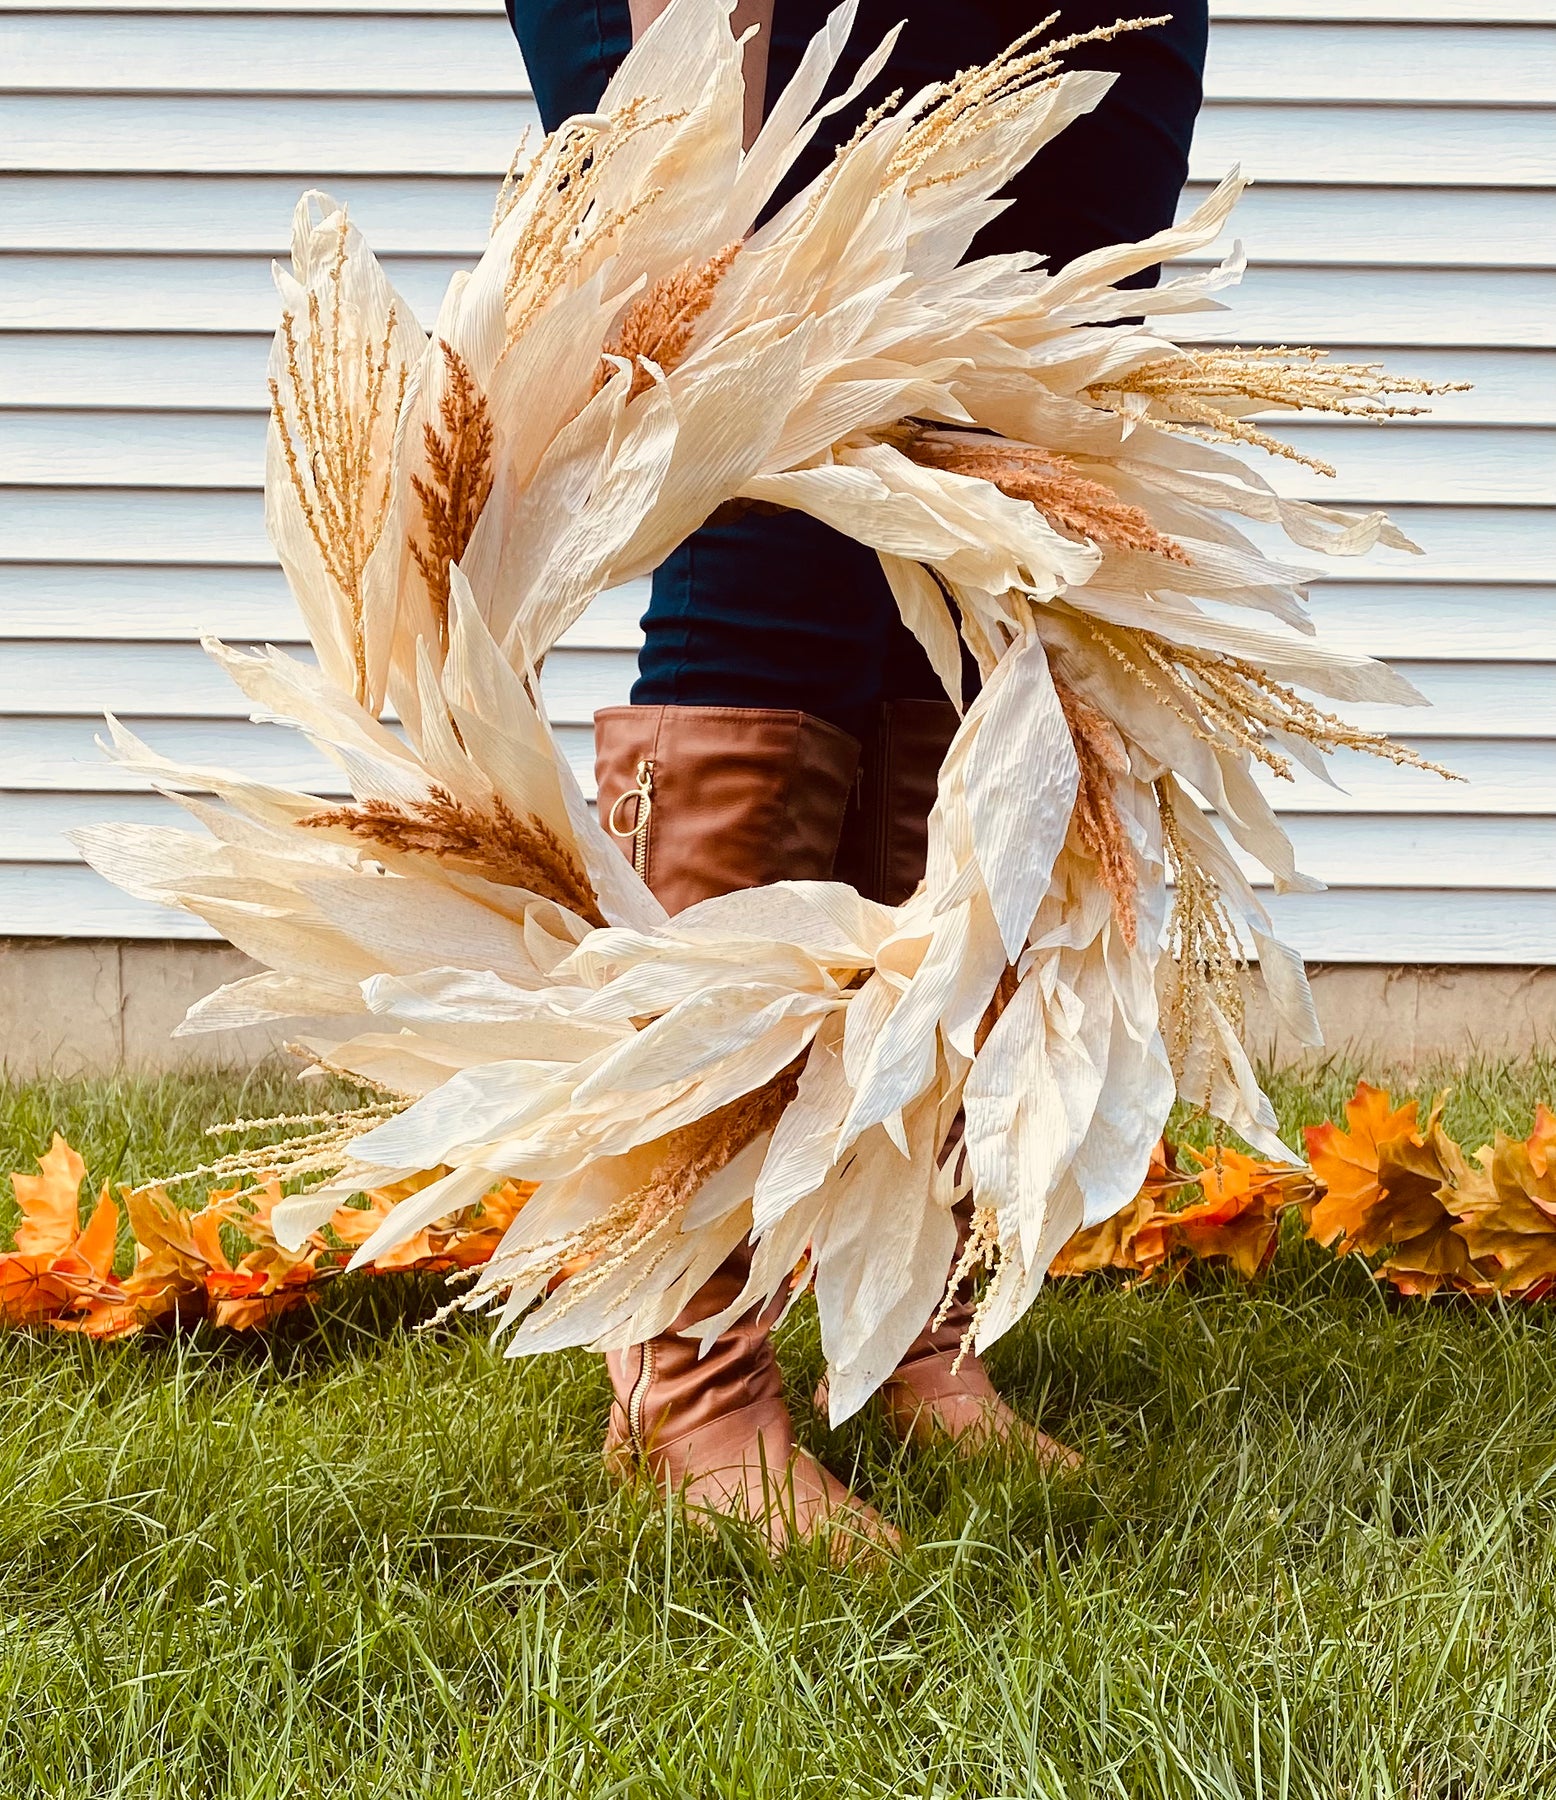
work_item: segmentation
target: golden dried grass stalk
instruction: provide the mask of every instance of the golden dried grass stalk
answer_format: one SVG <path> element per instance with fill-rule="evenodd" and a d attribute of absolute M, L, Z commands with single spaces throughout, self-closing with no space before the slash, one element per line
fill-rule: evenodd
<path fill-rule="evenodd" d="M 1334 467 L 1259 429 L 1241 415 L 1242 409 L 1308 410 L 1380 422 L 1388 418 L 1418 416 L 1429 408 L 1387 405 L 1385 397 L 1392 394 L 1434 395 L 1467 389 L 1468 383 L 1439 384 L 1389 374 L 1381 364 L 1329 363 L 1325 350 L 1309 347 L 1231 348 L 1180 352 L 1148 361 L 1125 375 L 1087 388 L 1086 397 L 1111 410 L 1122 410 L 1127 397 L 1143 397 L 1152 403 L 1151 422 L 1162 429 L 1208 440 L 1246 444 L 1333 477 Z"/>
<path fill-rule="evenodd" d="M 889 169 L 888 179 L 906 178 L 911 192 L 950 178 L 944 174 L 924 176 L 921 171 L 932 159 L 993 129 L 1006 113 L 1015 113 L 1028 104 L 1032 93 L 1056 83 L 1064 56 L 1083 45 L 1107 42 L 1121 34 L 1167 23 L 1171 15 L 1123 19 L 1027 49 L 1055 26 L 1062 15 L 1056 11 L 1037 23 L 989 63 L 963 70 L 938 86 L 900 144 Z"/>
<path fill-rule="evenodd" d="M 485 396 L 464 360 L 445 340 L 438 340 L 447 373 L 439 411 L 441 435 L 429 419 L 423 426 L 424 450 L 431 479 L 411 477 L 426 531 L 426 546 L 412 534 L 410 551 L 425 581 L 438 626 L 441 646 L 447 650 L 450 583 L 449 565 L 462 558 L 493 485 L 493 429 Z"/>
<path fill-rule="evenodd" d="M 1010 497 L 1029 502 L 1061 533 L 1116 550 L 1149 554 L 1186 566 L 1191 560 L 1180 544 L 1157 529 L 1143 509 L 1122 501 L 1110 487 L 1084 474 L 1073 459 L 981 433 L 911 427 L 893 434 L 890 440 L 917 464 L 988 481 Z"/>
<path fill-rule="evenodd" d="M 1117 732 L 1105 715 L 1056 677 L 1055 687 L 1075 749 L 1080 775 L 1072 822 L 1082 846 L 1097 861 L 1100 881 L 1112 900 L 1114 917 L 1127 945 L 1133 949 L 1137 942 L 1138 908 L 1138 867 L 1135 852 L 1116 801 L 1116 783 L 1129 773 L 1129 760 Z"/>
<path fill-rule="evenodd" d="M 355 836 L 397 854 L 430 856 L 500 884 L 520 888 L 565 907 L 593 927 L 607 924 L 583 865 L 553 828 L 536 815 L 521 817 L 498 795 L 487 814 L 466 806 L 441 787 L 433 787 L 427 800 L 403 807 L 377 798 L 309 814 L 297 822 L 306 828 L 343 828 Z"/>
<path fill-rule="evenodd" d="M 332 1175 L 347 1163 L 349 1143 L 403 1110 L 410 1102 L 406 1097 L 378 1101 L 339 1112 L 234 1121 L 207 1129 L 207 1137 L 311 1124 L 321 1128 L 232 1152 L 201 1165 L 124 1190 L 137 1196 L 200 1179 L 223 1180 L 237 1178 L 252 1184 L 235 1190 L 231 1198 L 246 1198 L 268 1179 L 291 1180 L 311 1175 Z"/>
<path fill-rule="evenodd" d="M 540 179 L 546 184 L 513 247 L 504 291 L 508 346 L 516 342 L 531 321 L 567 283 L 590 253 L 607 243 L 628 222 L 656 202 L 660 189 L 639 192 L 626 207 L 602 210 L 597 195 L 601 176 L 620 152 L 638 134 L 674 122 L 683 115 L 652 112 L 645 97 L 626 101 L 604 125 L 566 124 L 548 138 L 532 164 L 499 201 L 511 210 L 521 189 Z"/>
<path fill-rule="evenodd" d="M 1244 750 L 1280 779 L 1293 779 L 1293 763 L 1268 740 L 1271 733 L 1291 735 L 1329 755 L 1342 748 L 1459 781 L 1464 778 L 1382 733 L 1366 731 L 1322 710 L 1256 664 L 1230 654 L 1200 650 L 1172 642 L 1152 632 L 1105 625 L 1093 618 L 1082 621 L 1092 639 L 1180 718 L 1200 741 L 1225 748 L 1229 744 Z"/>
<path fill-rule="evenodd" d="M 796 1095 L 803 1055 L 759 1088 L 666 1135 L 652 1174 L 639 1187 L 617 1198 L 605 1213 L 586 1227 L 548 1245 L 540 1262 L 526 1264 L 526 1279 L 548 1285 L 570 1276 L 570 1284 L 558 1307 L 559 1315 L 582 1301 L 616 1273 L 626 1261 L 653 1245 L 633 1285 L 644 1283 L 668 1251 L 686 1211 L 702 1186 L 760 1137 L 772 1130 Z"/>
<path fill-rule="evenodd" d="M 1161 1006 L 1170 1065 L 1181 1080 L 1194 1041 L 1218 1038 L 1208 1019 L 1212 1002 L 1236 1033 L 1241 1033 L 1245 1017 L 1244 979 L 1247 963 L 1236 927 L 1216 881 L 1193 854 L 1177 822 L 1177 804 L 1189 804 L 1175 779 L 1164 775 L 1154 785 L 1169 872 L 1175 885 L 1167 932 L 1167 951 L 1171 964 Z M 1201 1102 L 1208 1105 L 1210 1073 Z"/>
<path fill-rule="evenodd" d="M 701 262 L 691 259 L 653 284 L 630 304 L 614 337 L 608 341 L 594 380 L 594 393 L 602 390 L 614 369 L 606 357 L 621 357 L 633 364 L 629 398 L 637 397 L 653 384 L 646 363 L 651 361 L 667 374 L 685 358 L 696 324 L 712 303 L 716 288 L 742 247 L 738 239 Z"/>
<path fill-rule="evenodd" d="M 1162 674 L 1175 678 L 1188 693 L 1203 716 L 1281 779 L 1293 779 L 1291 760 L 1271 746 L 1266 733 L 1282 733 L 1306 741 L 1326 755 L 1346 749 L 1455 780 L 1464 778 L 1382 733 L 1369 732 L 1321 709 L 1258 665 L 1229 654 L 1196 650 L 1139 632 L 1141 648 Z"/>
<path fill-rule="evenodd" d="M 343 209 L 328 282 L 330 301 L 327 319 L 317 293 L 309 292 L 306 338 L 300 344 L 295 314 L 283 312 L 281 330 L 286 352 L 286 395 L 273 377 L 269 384 L 272 412 L 294 494 L 328 576 L 345 599 L 351 624 L 356 700 L 365 704 L 368 693 L 363 584 L 366 567 L 379 543 L 390 508 L 392 484 L 387 458 L 375 473 L 372 449 L 382 415 L 398 416 L 409 372 L 400 364 L 391 383 L 395 313 L 391 306 L 382 340 L 355 348 L 342 330 L 342 291 L 349 225 Z"/>

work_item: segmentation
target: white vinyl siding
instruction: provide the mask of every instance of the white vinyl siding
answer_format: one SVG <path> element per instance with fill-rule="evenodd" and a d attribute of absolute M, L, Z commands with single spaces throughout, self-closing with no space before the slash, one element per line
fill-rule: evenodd
<path fill-rule="evenodd" d="M 535 111 L 497 0 L 172 0 L 0 6 L 0 935 L 207 936 L 197 921 L 122 896 L 80 863 L 65 833 L 92 820 L 170 817 L 168 805 L 101 757 L 94 742 L 107 708 L 172 756 L 338 792 L 338 775 L 293 734 L 245 723 L 238 695 L 199 651 L 199 636 L 298 645 L 301 628 L 262 531 L 264 361 L 277 310 L 268 259 L 285 254 L 292 203 L 310 185 L 341 196 L 426 323 L 450 274 L 479 253 L 497 177 Z M 1290 435 L 1341 471 L 1332 483 L 1286 463 L 1269 466 L 1285 492 L 1389 508 L 1425 552 L 1319 565 L 1313 612 L 1333 641 L 1395 662 L 1434 702 L 1431 712 L 1359 711 L 1467 778 L 1458 784 L 1353 757 L 1336 759 L 1337 790 L 1306 776 L 1271 786 L 1307 868 L 1331 891 L 1273 903 L 1298 946 L 1320 961 L 1556 963 L 1556 0 L 1219 0 L 1188 205 L 1235 161 L 1256 181 L 1233 223 L 1255 265 L 1225 312 L 1195 327 L 1208 339 L 1308 343 L 1474 388 L 1390 428 L 1301 421 Z M 587 776 L 593 708 L 625 696 L 643 592 L 607 594 L 547 665 L 548 696 L 570 759 Z"/>

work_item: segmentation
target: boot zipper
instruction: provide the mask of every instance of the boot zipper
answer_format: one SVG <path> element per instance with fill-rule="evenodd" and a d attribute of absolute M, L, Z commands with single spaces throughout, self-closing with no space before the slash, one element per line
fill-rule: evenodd
<path fill-rule="evenodd" d="M 646 1448 L 642 1428 L 642 1414 L 649 1387 L 655 1375 L 656 1353 L 653 1342 L 646 1342 L 642 1347 L 640 1370 L 628 1397 L 626 1412 L 628 1436 L 635 1455 L 640 1459 L 646 1456 Z"/>
<path fill-rule="evenodd" d="M 650 820 L 654 801 L 654 760 L 645 758 L 636 763 L 635 786 L 617 797 L 607 818 L 607 827 L 613 835 L 633 840 L 632 860 L 634 868 L 640 879 L 647 880 L 649 853 Z M 626 829 L 619 821 L 620 808 L 629 798 L 637 801 L 631 827 Z"/>

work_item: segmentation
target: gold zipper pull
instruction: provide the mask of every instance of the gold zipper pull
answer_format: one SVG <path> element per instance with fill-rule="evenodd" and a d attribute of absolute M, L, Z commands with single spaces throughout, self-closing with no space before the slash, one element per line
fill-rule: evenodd
<path fill-rule="evenodd" d="M 614 836 L 633 840 L 632 864 L 640 878 L 646 879 L 648 863 L 649 827 L 654 798 L 654 760 L 645 758 L 637 763 L 635 774 L 636 785 L 618 796 L 607 817 L 607 828 Z M 636 802 L 631 824 L 623 824 L 621 817 L 622 804 L 630 800 Z"/>

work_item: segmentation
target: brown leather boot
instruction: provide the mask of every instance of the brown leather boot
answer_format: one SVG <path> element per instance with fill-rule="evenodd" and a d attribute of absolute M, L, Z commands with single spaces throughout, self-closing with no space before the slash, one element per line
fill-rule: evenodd
<path fill-rule="evenodd" d="M 679 1334 L 734 1301 L 745 1284 L 751 1254 L 744 1246 L 722 1265 L 663 1336 L 607 1357 L 614 1394 L 605 1450 L 607 1463 L 623 1478 L 642 1468 L 695 1512 L 733 1517 L 757 1526 L 775 1552 L 792 1542 L 825 1534 L 836 1561 L 895 1541 L 889 1527 L 812 1456 L 797 1446 L 769 1336 L 777 1309 L 751 1313 L 719 1335 L 700 1358 L 698 1341 Z"/>
<path fill-rule="evenodd" d="M 759 709 L 627 705 L 600 711 L 595 718 L 599 818 L 671 915 L 714 895 L 783 879 L 830 879 L 859 761 L 857 740 L 832 725 L 802 712 Z"/>
<path fill-rule="evenodd" d="M 599 817 L 671 914 L 718 894 L 782 879 L 830 879 L 844 816 L 854 785 L 860 747 L 850 735 L 800 712 L 736 708 L 620 707 L 595 715 Z M 896 1541 L 885 1522 L 796 1444 L 771 1343 L 772 1314 L 755 1311 L 726 1329 L 699 1359 L 699 1342 L 678 1334 L 731 1304 L 744 1286 L 751 1253 L 745 1245 L 723 1264 L 663 1336 L 607 1358 L 615 1397 L 605 1455 L 619 1473 L 641 1467 L 695 1510 L 743 1518 L 761 1529 L 773 1549 L 824 1533 L 837 1558 Z"/>
<path fill-rule="evenodd" d="M 850 881 L 865 897 L 898 906 L 910 896 L 923 878 L 927 852 L 927 820 L 935 800 L 940 766 L 960 722 L 951 702 L 909 699 L 882 704 L 873 739 L 865 744 L 861 774 L 837 859 L 837 879 Z M 969 1283 L 964 1283 L 944 1321 L 933 1330 L 927 1325 L 880 1392 L 876 1405 L 900 1437 L 923 1444 L 943 1432 L 970 1448 L 994 1440 L 1024 1444 L 1044 1465 L 1077 1467 L 1075 1454 L 1020 1419 L 998 1394 L 979 1357 L 961 1349 L 971 1326 L 974 1306 Z M 959 1214 L 958 1258 L 969 1222 Z M 825 1407 L 824 1388 L 817 1403 Z"/>
<path fill-rule="evenodd" d="M 860 769 L 836 861 L 836 879 L 848 882 L 867 898 L 889 905 L 901 905 L 913 892 L 924 876 L 927 851 L 927 821 L 936 797 L 939 769 L 961 720 L 951 702 L 911 699 L 884 703 L 878 708 L 875 732 L 863 747 Z"/>
<path fill-rule="evenodd" d="M 945 1435 L 970 1450 L 995 1442 L 1022 1447 L 1043 1465 L 1060 1471 L 1080 1467 L 1078 1455 L 1020 1418 L 999 1395 L 981 1361 L 969 1346 L 964 1356 L 961 1351 L 972 1326 L 975 1307 L 971 1281 L 962 1282 L 941 1323 L 924 1327 L 876 1398 L 880 1412 L 900 1438 L 924 1446 Z M 958 1208 L 958 1259 L 970 1225 L 970 1205 Z"/>

